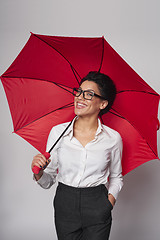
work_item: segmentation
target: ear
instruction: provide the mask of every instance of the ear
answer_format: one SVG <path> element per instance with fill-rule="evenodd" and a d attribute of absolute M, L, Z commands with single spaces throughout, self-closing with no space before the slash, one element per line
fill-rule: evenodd
<path fill-rule="evenodd" d="M 108 102 L 109 101 L 106 100 L 102 101 L 102 102 L 100 106 L 100 110 L 105 109 L 107 107 L 108 103 Z"/>

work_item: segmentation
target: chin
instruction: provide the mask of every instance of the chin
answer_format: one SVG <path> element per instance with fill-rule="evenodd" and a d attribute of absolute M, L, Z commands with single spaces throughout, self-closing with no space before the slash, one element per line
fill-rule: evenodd
<path fill-rule="evenodd" d="M 84 114 L 83 113 L 79 111 L 75 111 L 75 114 L 78 116 L 83 116 Z"/>
<path fill-rule="evenodd" d="M 81 110 L 77 109 L 75 109 L 74 112 L 77 116 L 83 116 L 87 115 L 87 113 Z"/>

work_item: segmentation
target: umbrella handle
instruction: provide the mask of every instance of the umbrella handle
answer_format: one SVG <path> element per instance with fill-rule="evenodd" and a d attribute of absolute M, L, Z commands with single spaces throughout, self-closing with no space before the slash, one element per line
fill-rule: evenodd
<path fill-rule="evenodd" d="M 40 172 L 41 168 L 37 166 L 35 166 L 32 168 L 32 172 L 36 174 L 38 174 Z M 47 161 L 48 160 L 50 156 L 50 153 L 46 152 L 42 154 L 46 157 Z M 47 165 L 43 166 L 46 167 L 46 166 Z"/>

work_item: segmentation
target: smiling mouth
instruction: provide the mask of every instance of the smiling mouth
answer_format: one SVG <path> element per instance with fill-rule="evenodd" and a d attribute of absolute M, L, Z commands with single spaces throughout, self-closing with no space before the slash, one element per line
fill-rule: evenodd
<path fill-rule="evenodd" d="M 77 102 L 76 105 L 76 107 L 80 109 L 83 108 L 87 107 L 87 105 L 79 102 Z"/>

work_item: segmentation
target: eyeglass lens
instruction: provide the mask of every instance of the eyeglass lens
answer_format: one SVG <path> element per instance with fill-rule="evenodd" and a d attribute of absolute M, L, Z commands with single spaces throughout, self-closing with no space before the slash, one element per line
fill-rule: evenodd
<path fill-rule="evenodd" d="M 91 100 L 93 98 L 94 94 L 95 93 L 90 91 L 84 90 L 84 91 L 81 89 L 75 89 L 74 88 L 73 93 L 76 97 L 78 97 L 83 93 L 84 100 L 85 99 Z"/>

